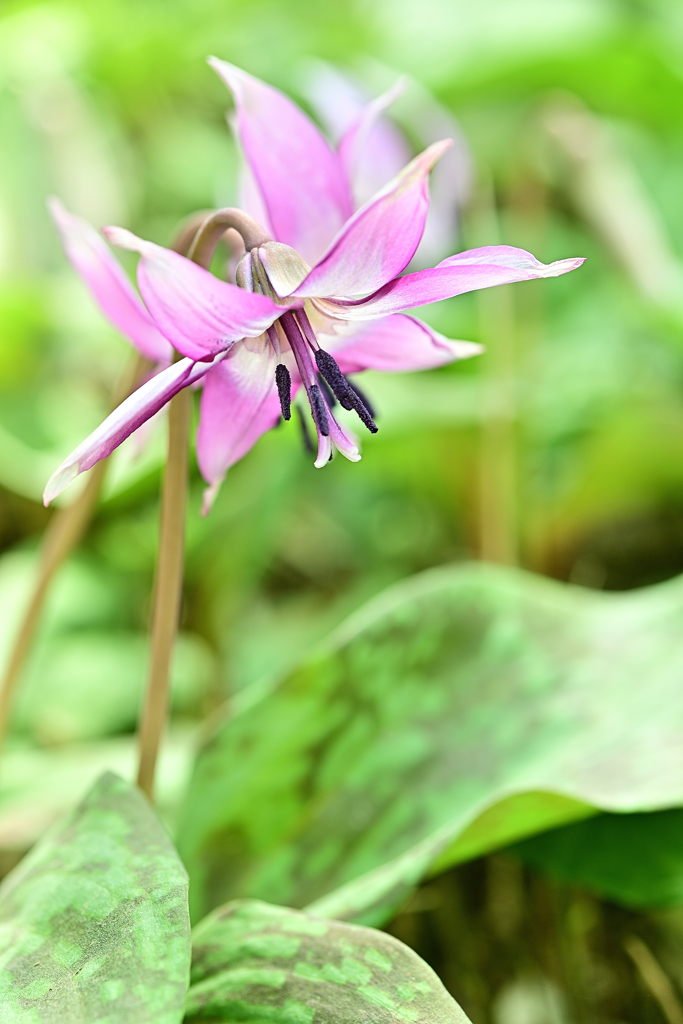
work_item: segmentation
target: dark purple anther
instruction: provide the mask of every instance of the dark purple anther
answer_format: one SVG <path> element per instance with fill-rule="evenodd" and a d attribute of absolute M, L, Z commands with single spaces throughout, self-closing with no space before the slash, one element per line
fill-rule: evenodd
<path fill-rule="evenodd" d="M 312 412 L 318 430 L 321 435 L 325 436 L 329 436 L 329 423 L 327 413 L 327 408 L 320 389 L 317 384 L 312 384 L 309 389 L 309 395 Z"/>
<path fill-rule="evenodd" d="M 355 411 L 368 430 L 372 433 L 376 433 L 378 429 L 372 417 L 372 413 L 358 389 L 345 377 L 332 355 L 319 347 L 314 353 L 317 366 L 321 374 L 327 381 L 331 389 L 343 408 Z"/>
<path fill-rule="evenodd" d="M 287 367 L 280 362 L 276 367 L 275 372 L 275 377 L 279 398 L 282 413 L 282 417 L 286 420 L 290 420 L 291 416 L 291 376 Z"/>
<path fill-rule="evenodd" d="M 372 418 L 375 419 L 376 413 L 374 408 L 367 396 L 355 383 L 350 380 L 348 380 L 349 385 L 363 404 Z"/>
<path fill-rule="evenodd" d="M 346 409 L 351 407 L 344 405 L 344 400 L 347 396 L 349 388 L 349 384 L 332 355 L 328 352 L 318 347 L 314 354 L 317 367 L 321 374 L 326 380 L 335 396 L 342 404 Z"/>
<path fill-rule="evenodd" d="M 354 388 L 350 386 L 349 397 L 352 407 L 366 428 L 372 433 L 378 432 L 378 428 L 365 404 Z"/>

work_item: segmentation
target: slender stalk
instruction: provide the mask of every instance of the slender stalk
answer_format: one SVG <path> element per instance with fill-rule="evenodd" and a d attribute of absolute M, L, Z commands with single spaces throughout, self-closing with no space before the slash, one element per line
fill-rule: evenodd
<path fill-rule="evenodd" d="M 485 561 L 513 565 L 519 562 L 517 514 L 517 452 L 515 390 L 515 330 L 513 301 L 510 285 L 478 292 L 478 300 L 482 341 L 486 349 L 482 359 L 483 415 L 480 439 L 480 468 L 479 491 L 480 517 L 480 557 Z M 492 186 L 489 182 L 480 192 L 478 233 L 487 239 L 487 244 L 495 243 L 499 239 L 500 231 Z"/>
<path fill-rule="evenodd" d="M 669 1024 L 683 1024 L 683 1009 L 670 979 L 646 944 L 638 936 L 633 935 L 626 938 L 624 943 L 626 950 L 633 961 L 645 983 L 658 1003 Z"/>
<path fill-rule="evenodd" d="M 16 636 L 0 686 L 0 747 L 3 742 L 7 731 L 12 701 L 28 653 L 54 576 L 85 533 L 97 504 L 107 467 L 107 460 L 102 460 L 93 467 L 83 490 L 71 505 L 57 510 L 53 515 L 45 532 L 36 580 Z M 129 394 L 142 374 L 146 363 L 140 356 L 131 361 L 129 368 L 122 374 L 112 396 L 112 408 L 116 408 Z"/>
<path fill-rule="evenodd" d="M 138 785 L 151 801 L 153 795 L 155 770 L 161 739 L 167 718 L 170 669 L 179 622 L 183 577 L 185 512 L 188 468 L 188 439 L 191 404 L 191 392 L 185 389 L 172 399 L 169 409 L 169 433 L 168 456 L 162 491 L 159 550 L 154 593 L 150 663 L 146 693 L 139 733 L 139 752 Z"/>
<path fill-rule="evenodd" d="M 272 240 L 265 230 L 256 221 L 243 211 L 235 208 L 223 208 L 213 213 L 204 220 L 194 238 L 188 253 L 188 257 L 207 269 L 219 241 L 228 230 L 234 231 L 241 237 L 247 252 Z"/>
<path fill-rule="evenodd" d="M 179 623 L 183 584 L 185 513 L 187 492 L 189 427 L 191 407 L 191 392 L 185 388 L 169 403 L 169 431 L 168 456 L 162 489 L 159 544 L 153 603 L 150 662 L 145 696 L 139 731 L 139 759 L 137 785 L 152 801 L 157 760 L 168 712 L 171 664 Z M 205 218 L 188 219 L 178 232 L 172 248 L 183 253 L 189 248 L 189 257 L 207 269 L 218 242 L 232 222 L 224 224 L 220 212 Z M 216 220 L 220 221 L 220 231 L 214 229 Z M 207 239 L 207 223 L 210 227 Z M 193 227 L 196 233 L 190 237 Z"/>

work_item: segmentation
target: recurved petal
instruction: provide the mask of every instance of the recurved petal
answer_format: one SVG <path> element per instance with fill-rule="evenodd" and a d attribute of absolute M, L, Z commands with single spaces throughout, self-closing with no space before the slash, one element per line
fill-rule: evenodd
<path fill-rule="evenodd" d="M 211 369 L 213 362 L 198 362 L 185 358 L 173 364 L 150 379 L 131 395 L 112 413 L 67 458 L 58 468 L 47 483 L 43 497 L 46 506 L 81 473 L 91 468 L 97 462 L 106 457 L 132 433 L 153 416 L 179 391 L 198 380 Z M 221 353 L 213 363 L 224 357 Z"/>
<path fill-rule="evenodd" d="M 280 414 L 280 407 L 275 382 L 275 370 L 276 360 L 271 345 L 263 338 L 250 339 L 235 346 L 222 361 L 206 375 L 202 393 L 200 421 L 197 436 L 197 457 L 200 470 L 209 486 L 204 495 L 203 514 L 208 513 L 228 468 L 245 455 L 262 434 L 274 426 Z"/>
<path fill-rule="evenodd" d="M 403 314 L 396 314 L 377 320 L 370 321 L 348 335 L 340 334 L 330 341 L 329 348 L 344 373 L 354 373 L 369 369 L 387 372 L 403 372 L 429 369 L 480 354 L 483 350 L 482 346 L 473 342 L 448 339 L 417 318 Z M 326 339 L 321 337 L 321 344 L 326 347 Z"/>
<path fill-rule="evenodd" d="M 143 305 L 125 273 L 97 231 L 83 219 L 70 213 L 56 196 L 48 199 L 48 207 L 61 238 L 67 257 L 87 285 L 105 316 L 121 333 L 127 337 L 145 358 L 154 363 L 169 362 L 172 356 L 171 346 L 161 333 Z"/>
<path fill-rule="evenodd" d="M 109 227 L 102 230 L 114 244 L 141 253 L 138 269 L 138 284 L 146 305 L 160 329 L 178 351 L 191 359 L 202 360 L 210 359 L 242 338 L 260 335 L 283 311 L 268 298 L 245 290 L 217 278 L 187 258 L 173 251 L 141 239 L 123 228 Z"/>
<path fill-rule="evenodd" d="M 245 156 L 262 196 L 276 240 L 292 245 L 310 264 L 316 261 L 352 211 L 351 197 L 343 168 L 338 156 L 309 118 L 288 98 L 279 91 L 230 64 L 213 57 L 208 60 L 234 95 L 236 107 L 236 127 Z"/>
<path fill-rule="evenodd" d="M 577 268 L 584 262 L 586 258 L 573 258 L 561 260 L 546 265 L 540 262 L 529 252 L 509 246 L 490 246 L 467 251 L 448 258 L 436 267 L 400 277 L 389 283 L 367 298 L 352 302 L 319 302 L 320 308 L 330 315 L 343 319 L 358 320 L 384 316 L 434 302 L 473 290 L 533 279 L 559 276 Z"/>
<path fill-rule="evenodd" d="M 428 174 L 435 162 L 450 145 L 450 140 L 444 140 L 429 147 L 409 164 L 346 223 L 323 257 L 294 293 L 298 297 L 356 296 L 376 291 L 405 269 L 413 255 L 421 238 L 428 209 Z"/>

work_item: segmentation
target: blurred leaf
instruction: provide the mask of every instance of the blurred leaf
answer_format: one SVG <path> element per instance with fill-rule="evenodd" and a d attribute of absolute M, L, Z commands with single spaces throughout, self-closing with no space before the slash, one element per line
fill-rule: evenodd
<path fill-rule="evenodd" d="M 662 907 L 683 905 L 683 810 L 673 809 L 657 812 L 621 815 L 605 814 L 533 837 L 512 847 L 512 852 L 525 862 L 563 881 L 584 885 L 602 895 L 631 907 Z"/>
<path fill-rule="evenodd" d="M 92 784 L 105 771 L 111 770 L 127 779 L 134 780 L 137 767 L 137 738 L 131 735 L 86 743 L 74 743 L 54 748 L 36 748 L 10 741 L 4 751 L 0 779 L 0 853 L 24 853 L 61 817 L 68 813 L 73 804 L 73 794 Z M 162 747 L 157 771 L 156 790 L 157 811 L 167 825 L 173 825 L 189 782 L 195 745 L 195 730 L 172 725 Z"/>
<path fill-rule="evenodd" d="M 5 880 L 0 890 L 0 942 L 2 957 L 0 1021 L 15 1024 L 62 1024 L 175 1024 L 181 1020 L 190 958 L 190 934 L 187 910 L 187 876 L 169 840 L 141 793 L 112 774 L 104 775 L 68 819 L 46 837 Z"/>
<path fill-rule="evenodd" d="M 427 1024 L 466 1024 L 468 1019 L 429 966 L 402 942 L 382 932 L 314 917 L 305 913 L 252 900 L 243 900 L 224 905 L 194 929 L 191 983 L 186 1010 L 186 1021 L 210 1019 L 214 1021 L 262 1020 L 280 1024 L 348 1024 L 357 1021 L 381 1024 L 399 1021 Z"/>
<path fill-rule="evenodd" d="M 18 693 L 13 721 L 15 729 L 29 732 L 41 743 L 57 743 L 89 739 L 132 730 L 136 724 L 147 672 L 149 640 L 146 635 L 113 630 L 109 632 L 84 631 L 53 637 L 42 645 Z M 188 713 L 196 712 L 212 681 L 214 665 L 210 650 L 200 638 L 181 633 L 175 652 L 171 682 L 171 707 L 175 712 Z"/>
<path fill-rule="evenodd" d="M 73 560 L 62 567 L 47 600 L 41 627 L 14 702 L 12 724 L 17 730 L 30 733 L 42 744 L 90 739 L 132 729 L 137 720 L 148 663 L 148 637 L 145 633 L 121 628 L 121 593 L 111 575 L 90 562 Z M 207 643 L 195 634 L 181 633 L 173 662 L 172 679 L 172 709 L 182 714 L 196 714 L 215 676 L 214 657 Z M 36 555 L 15 551 L 0 559 L 0 668 L 5 663 L 35 576 Z"/>
<path fill-rule="evenodd" d="M 180 830 L 180 848 L 192 879 L 194 914 L 229 897 L 245 895 L 314 907 L 317 914 L 375 922 L 383 920 L 435 863 L 442 868 L 532 833 L 601 809 L 631 811 L 660 808 L 683 802 L 680 730 L 683 723 L 681 621 L 683 579 L 627 595 L 601 594 L 483 565 L 428 572 L 384 593 L 351 618 L 317 654 L 285 678 L 277 690 L 223 726 L 198 759 Z"/>

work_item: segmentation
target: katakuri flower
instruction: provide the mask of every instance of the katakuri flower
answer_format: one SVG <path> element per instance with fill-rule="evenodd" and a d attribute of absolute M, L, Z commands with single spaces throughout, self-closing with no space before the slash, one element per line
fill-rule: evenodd
<path fill-rule="evenodd" d="M 139 346 L 140 314 L 182 357 L 146 382 L 114 411 L 63 463 L 48 482 L 44 497 L 46 505 L 74 478 L 106 456 L 185 387 L 203 380 L 197 447 L 198 466 L 207 482 L 206 511 L 226 472 L 281 417 L 289 420 L 293 396 L 303 386 L 319 442 L 315 467 L 325 466 L 335 449 L 354 462 L 361 458 L 356 442 L 333 415 L 335 403 L 355 412 L 370 432 L 377 430 L 369 404 L 347 376 L 368 369 L 396 372 L 432 368 L 482 351 L 475 343 L 448 340 L 405 310 L 477 289 L 536 278 L 559 276 L 581 265 L 583 259 L 567 259 L 544 265 L 528 252 L 507 246 L 484 247 L 453 255 L 430 269 L 404 274 L 421 240 L 428 208 L 428 174 L 450 143 L 448 139 L 430 146 L 358 210 L 353 211 L 352 186 L 341 154 L 333 149 L 307 116 L 281 92 L 215 57 L 209 61 L 231 90 L 235 101 L 234 125 L 243 151 L 250 181 L 248 211 L 227 209 L 209 216 L 196 234 L 187 257 L 115 227 L 102 229 L 111 243 L 140 253 L 137 278 L 144 308 L 126 287 L 107 248 L 88 247 L 88 259 L 73 260 L 110 319 Z M 238 231 L 245 246 L 234 284 L 216 278 L 207 270 L 217 243 L 228 227 Z M 368 118 L 377 117 L 377 102 L 368 106 Z"/>

